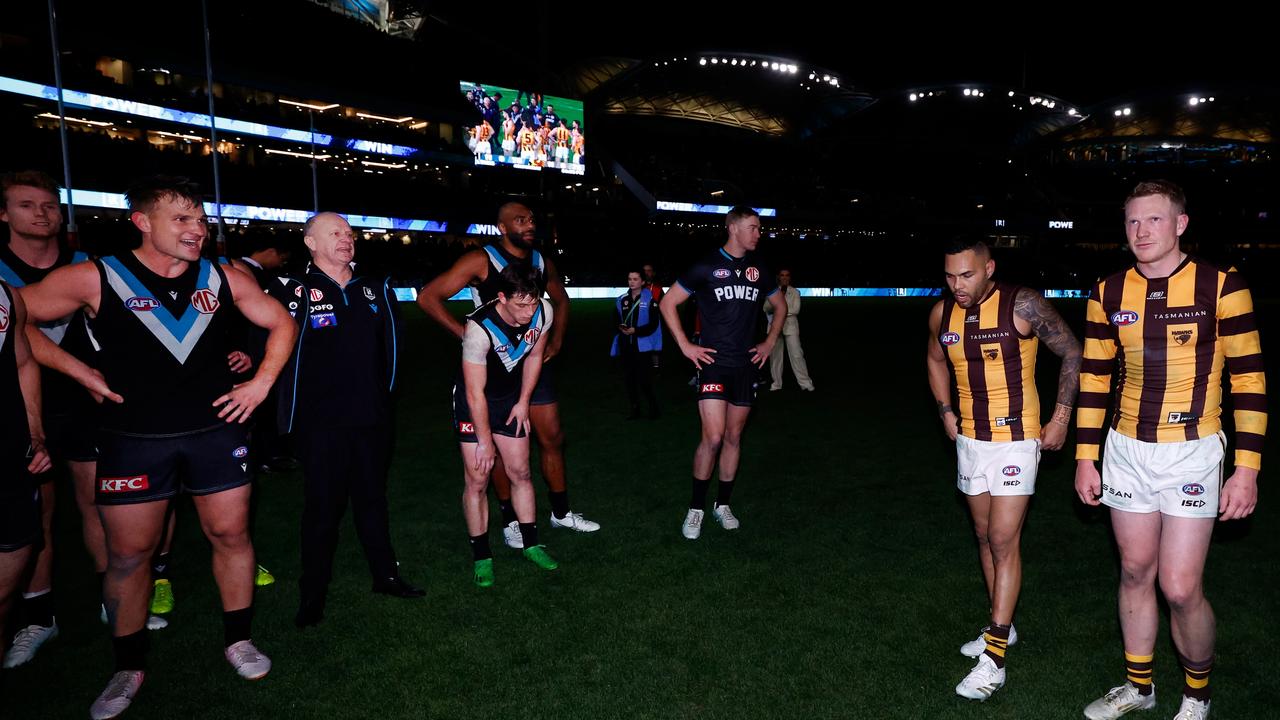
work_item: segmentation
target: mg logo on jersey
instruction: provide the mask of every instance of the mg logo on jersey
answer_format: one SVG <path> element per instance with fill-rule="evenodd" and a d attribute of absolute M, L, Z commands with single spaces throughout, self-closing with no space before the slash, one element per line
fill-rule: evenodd
<path fill-rule="evenodd" d="M 758 269 L 755 266 L 746 268 L 746 277 L 749 282 L 755 282 L 759 280 L 760 274 Z"/>
<path fill-rule="evenodd" d="M 721 268 L 722 269 L 716 269 L 712 274 L 714 278 L 719 279 L 724 279 L 729 278 L 731 274 L 729 270 Z"/>
<path fill-rule="evenodd" d="M 101 478 L 99 488 L 100 492 L 107 493 L 116 493 L 131 492 L 149 489 L 149 480 L 147 475 L 129 477 Z"/>
<path fill-rule="evenodd" d="M 1002 474 L 1008 477 L 1013 477 L 1021 474 L 1022 470 L 1019 466 L 1013 465 L 1009 465 L 1002 468 Z"/>
<path fill-rule="evenodd" d="M 724 391 L 724 388 L 722 384 L 709 383 L 701 385 L 701 393 L 720 393 Z"/>
<path fill-rule="evenodd" d="M 940 341 L 943 345 L 948 346 L 954 345 L 961 341 L 960 334 L 953 332 L 947 332 L 940 336 Z"/>
<path fill-rule="evenodd" d="M 1204 486 L 1198 483 L 1190 483 L 1182 486 L 1181 490 L 1183 494 L 1190 496 L 1197 496 L 1202 495 L 1206 492 Z"/>
<path fill-rule="evenodd" d="M 530 345 L 535 345 L 541 333 L 541 328 L 531 327 L 520 337 L 520 340 Z"/>
<path fill-rule="evenodd" d="M 211 314 L 217 311 L 220 305 L 216 295 L 212 290 L 205 288 L 198 291 L 191 296 L 191 305 L 197 309 L 201 314 Z"/>
<path fill-rule="evenodd" d="M 1139 316 L 1135 311 L 1127 310 L 1122 310 L 1115 313 L 1111 316 L 1111 323 L 1117 326 L 1126 326 L 1138 322 Z"/>
<path fill-rule="evenodd" d="M 459 431 L 464 434 L 474 434 L 474 424 L 467 422 L 460 422 L 459 425 Z"/>
<path fill-rule="evenodd" d="M 311 302 L 318 302 L 324 299 L 324 293 L 317 289 L 312 289 L 309 291 L 309 295 Z"/>
<path fill-rule="evenodd" d="M 1184 345 L 1193 338 L 1194 330 L 1176 330 L 1170 332 L 1175 342 L 1179 345 Z"/>
<path fill-rule="evenodd" d="M 143 296 L 134 296 L 125 301 L 126 308 L 132 311 L 151 311 L 161 306 L 155 298 Z"/>

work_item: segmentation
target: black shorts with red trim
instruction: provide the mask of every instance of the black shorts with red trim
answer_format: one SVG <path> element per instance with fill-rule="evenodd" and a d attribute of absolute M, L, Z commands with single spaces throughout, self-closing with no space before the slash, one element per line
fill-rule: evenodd
<path fill-rule="evenodd" d="M 452 424 L 456 439 L 460 442 L 467 443 L 478 442 L 475 432 L 473 417 L 462 385 L 458 385 L 454 388 L 452 407 Z M 509 416 L 519 398 L 514 395 L 506 398 L 486 398 L 489 412 L 489 420 L 492 434 L 515 438 L 517 434 L 517 423 L 502 424 Z"/>
<path fill-rule="evenodd" d="M 95 487 L 95 502 L 100 505 L 123 505 L 168 499 L 181 491 L 193 495 L 206 495 L 233 489 L 250 483 L 253 478 L 253 467 L 248 455 L 248 434 L 245 425 L 233 423 L 198 432 L 174 436 L 141 436 L 104 432 L 99 435 L 99 454 Z"/>
<path fill-rule="evenodd" d="M 722 400 L 736 406 L 751 407 L 756 399 L 756 388 L 759 377 L 759 370 L 753 364 L 742 367 L 723 367 L 713 363 L 704 367 L 698 372 L 696 389 L 698 394 L 698 400 Z"/>

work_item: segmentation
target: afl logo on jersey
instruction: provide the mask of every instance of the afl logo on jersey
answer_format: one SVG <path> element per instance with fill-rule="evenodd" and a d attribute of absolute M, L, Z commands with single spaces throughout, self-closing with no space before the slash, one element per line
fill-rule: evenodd
<path fill-rule="evenodd" d="M 729 270 L 722 268 L 717 269 L 712 273 L 714 278 L 719 279 L 724 279 L 729 278 L 731 274 Z"/>
<path fill-rule="evenodd" d="M 212 314 L 217 311 L 220 305 L 216 295 L 212 290 L 205 288 L 198 291 L 191 296 L 191 305 L 202 314 Z"/>
<path fill-rule="evenodd" d="M 1117 326 L 1126 326 L 1138 322 L 1139 316 L 1135 311 L 1127 310 L 1122 310 L 1115 313 L 1111 316 L 1111 323 Z"/>
<path fill-rule="evenodd" d="M 155 298 L 143 296 L 136 296 L 128 299 L 125 303 L 126 307 L 132 311 L 151 311 L 161 306 Z"/>
<path fill-rule="evenodd" d="M 324 293 L 317 289 L 310 289 L 309 295 L 311 302 L 320 302 L 324 297 Z"/>
<path fill-rule="evenodd" d="M 760 275 L 759 270 L 755 267 L 748 267 L 745 274 L 748 281 L 751 282 L 755 282 L 759 280 Z"/>
<path fill-rule="evenodd" d="M 1008 477 L 1018 476 L 1022 471 L 1020 467 L 1015 465 L 1005 466 L 1002 470 L 1002 474 Z"/>
<path fill-rule="evenodd" d="M 248 454 L 248 448 L 245 446 L 240 446 L 232 451 L 232 456 L 236 458 L 245 458 Z"/>
<path fill-rule="evenodd" d="M 955 332 L 947 332 L 940 336 L 940 341 L 943 345 L 948 346 L 954 345 L 961 341 L 960 335 Z"/>

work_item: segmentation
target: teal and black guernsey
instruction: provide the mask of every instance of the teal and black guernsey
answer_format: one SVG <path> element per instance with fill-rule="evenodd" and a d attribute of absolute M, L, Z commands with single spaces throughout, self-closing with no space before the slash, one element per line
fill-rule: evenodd
<path fill-rule="evenodd" d="M 172 436 L 212 429 L 225 424 L 213 402 L 233 388 L 233 378 L 228 365 L 228 331 L 236 316 L 231 288 L 222 269 L 206 258 L 192 263 L 176 278 L 165 278 L 150 271 L 132 252 L 95 260 L 101 280 L 101 299 L 97 315 L 88 322 L 98 354 L 96 360 L 109 387 L 124 398 L 124 404 L 105 402 L 101 408 L 101 428 L 106 431 L 139 436 Z"/>

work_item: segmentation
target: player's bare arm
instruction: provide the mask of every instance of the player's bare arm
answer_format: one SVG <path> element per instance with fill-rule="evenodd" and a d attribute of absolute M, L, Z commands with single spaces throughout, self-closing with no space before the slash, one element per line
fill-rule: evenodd
<path fill-rule="evenodd" d="M 1045 449 L 1056 450 L 1064 444 L 1079 386 L 1079 373 L 1082 361 L 1081 345 L 1061 316 L 1040 293 L 1024 288 L 1019 291 L 1014 304 L 1015 326 L 1025 322 L 1031 331 L 1053 352 L 1061 358 L 1056 405 L 1051 421 L 1046 425 L 1042 435 L 1042 444 Z"/>
<path fill-rule="evenodd" d="M 484 251 L 477 249 L 464 254 L 450 269 L 438 276 L 425 286 L 418 294 L 417 303 L 427 315 L 452 334 L 461 340 L 465 329 L 463 323 L 449 312 L 446 306 L 448 300 L 473 282 L 483 280 L 487 275 L 488 260 Z"/>
<path fill-rule="evenodd" d="M 951 380 L 949 367 L 944 353 L 937 340 L 941 325 L 943 303 L 939 301 L 931 310 L 929 320 L 929 334 L 926 359 L 929 385 L 935 400 L 939 417 L 950 440 L 955 441 L 958 434 L 958 418 L 951 404 Z"/>

